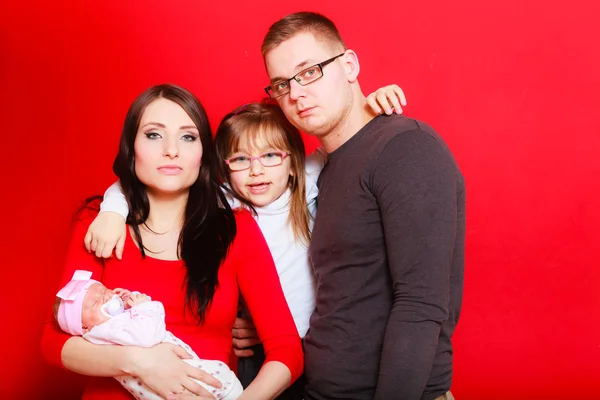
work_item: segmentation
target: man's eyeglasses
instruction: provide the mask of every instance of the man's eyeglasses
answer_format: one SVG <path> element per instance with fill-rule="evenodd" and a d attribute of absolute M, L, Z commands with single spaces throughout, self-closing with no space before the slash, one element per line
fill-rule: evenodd
<path fill-rule="evenodd" d="M 276 166 L 281 165 L 286 157 L 292 153 L 284 151 L 274 151 L 270 152 L 264 153 L 258 156 L 253 157 L 246 155 L 240 155 L 232 157 L 228 159 L 224 160 L 229 167 L 231 171 L 240 171 L 245 170 L 250 168 L 254 160 L 259 160 L 260 164 L 266 167 L 272 167 Z"/>
<path fill-rule="evenodd" d="M 316 81 L 323 76 L 323 68 L 338 58 L 346 53 L 342 53 L 322 62 L 302 70 L 291 78 L 273 83 L 265 88 L 266 93 L 272 98 L 277 98 L 289 93 L 290 91 L 290 84 L 291 80 L 295 80 L 299 85 L 305 86 Z"/>

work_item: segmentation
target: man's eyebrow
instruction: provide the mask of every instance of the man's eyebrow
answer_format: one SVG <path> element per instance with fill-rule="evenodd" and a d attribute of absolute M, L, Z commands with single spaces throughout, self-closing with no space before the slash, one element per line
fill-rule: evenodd
<path fill-rule="evenodd" d="M 298 64 L 294 67 L 294 71 L 296 71 L 296 73 L 300 72 L 305 67 L 309 67 L 317 64 L 319 63 L 311 59 L 306 59 Z M 279 76 L 271 79 L 270 82 L 272 83 L 289 80 L 292 77 L 288 78 L 280 77 Z"/>

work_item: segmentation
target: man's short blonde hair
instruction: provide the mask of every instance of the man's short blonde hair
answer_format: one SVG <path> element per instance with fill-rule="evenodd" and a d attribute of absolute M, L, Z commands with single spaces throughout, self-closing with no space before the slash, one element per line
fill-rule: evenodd
<path fill-rule="evenodd" d="M 274 48 L 298 34 L 307 32 L 313 34 L 317 40 L 325 43 L 331 46 L 335 50 L 345 51 L 347 48 L 337 28 L 333 22 L 326 17 L 320 14 L 312 12 L 299 12 L 286 16 L 272 24 L 265 37 L 262 44 L 262 52 L 263 58 Z"/>

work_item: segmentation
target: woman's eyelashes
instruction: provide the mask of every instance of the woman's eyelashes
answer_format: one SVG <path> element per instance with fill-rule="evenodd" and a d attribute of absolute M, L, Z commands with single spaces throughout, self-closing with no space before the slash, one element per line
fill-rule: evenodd
<path fill-rule="evenodd" d="M 146 132 L 144 133 L 147 138 L 151 140 L 156 140 L 161 138 L 162 136 L 159 134 L 155 132 Z"/>
<path fill-rule="evenodd" d="M 189 142 L 192 142 L 198 139 L 198 135 L 193 133 L 188 133 L 181 134 L 181 140 Z M 152 131 L 148 132 L 145 132 L 144 134 L 148 140 L 157 140 L 162 138 L 162 135 L 156 132 Z"/>

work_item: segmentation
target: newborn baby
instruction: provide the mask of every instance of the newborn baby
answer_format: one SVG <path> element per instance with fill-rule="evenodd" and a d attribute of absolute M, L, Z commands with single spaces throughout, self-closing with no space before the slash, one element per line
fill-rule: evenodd
<path fill-rule="evenodd" d="M 217 399 L 234 400 L 242 393 L 243 389 L 235 374 L 221 361 L 200 359 L 190 347 L 166 330 L 164 308 L 162 304 L 139 292 L 131 292 L 125 289 L 107 289 L 101 282 L 91 279 L 92 273 L 88 271 L 76 270 L 71 281 L 58 292 L 59 304 L 55 312 L 55 316 L 61 329 L 67 333 L 79 336 L 95 344 L 110 345 L 130 345 L 144 347 L 151 347 L 164 341 L 182 347 L 195 358 L 183 361 L 208 373 L 221 381 L 223 387 L 218 389 L 196 380 L 201 385 L 211 392 Z M 132 375 L 115 377 L 137 400 L 164 400 Z"/>

